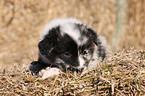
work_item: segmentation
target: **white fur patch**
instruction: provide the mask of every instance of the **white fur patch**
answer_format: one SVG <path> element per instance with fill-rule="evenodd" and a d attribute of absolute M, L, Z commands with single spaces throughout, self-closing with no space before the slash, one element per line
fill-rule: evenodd
<path fill-rule="evenodd" d="M 68 19 L 64 18 L 65 19 L 60 18 L 62 19 L 55 19 L 50 22 L 51 23 L 46 24 L 46 25 L 43 30 L 42 35 L 41 33 L 40 40 L 38 41 L 42 41 L 44 39 L 45 35 L 47 35 L 49 33 L 49 29 L 50 31 L 51 29 L 56 27 L 59 26 L 60 26 L 66 23 L 71 23 L 82 24 L 82 22 L 74 18 L 66 18 Z"/>
<path fill-rule="evenodd" d="M 78 42 L 80 37 L 81 37 L 81 35 L 78 29 L 74 27 L 76 27 L 74 24 L 70 23 L 66 23 L 64 24 L 60 27 L 62 32 L 66 33 L 68 35 L 77 43 Z"/>
<path fill-rule="evenodd" d="M 107 45 L 106 41 L 107 42 L 105 38 L 105 37 L 99 35 L 98 38 L 100 41 L 101 42 L 101 46 L 103 46 L 106 50 L 107 52 L 106 43 Z"/>
<path fill-rule="evenodd" d="M 56 68 L 51 68 L 49 67 L 45 70 L 41 70 L 41 72 L 39 72 L 39 75 L 43 77 L 41 79 L 43 80 L 49 77 L 51 77 L 55 75 L 59 75 L 61 71 L 60 69 Z"/>
<path fill-rule="evenodd" d="M 79 62 L 80 66 L 77 68 L 83 68 L 86 61 L 85 61 L 81 55 L 79 57 Z"/>
<path fill-rule="evenodd" d="M 79 40 L 78 42 L 80 46 L 81 45 L 85 44 L 88 40 L 89 38 L 85 36 L 80 38 L 83 38 L 83 40 Z"/>

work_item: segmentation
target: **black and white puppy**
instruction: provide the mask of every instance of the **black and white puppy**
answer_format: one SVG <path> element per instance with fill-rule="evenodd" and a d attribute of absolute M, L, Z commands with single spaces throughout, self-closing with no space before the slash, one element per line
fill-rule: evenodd
<path fill-rule="evenodd" d="M 68 19 L 55 19 L 53 20 L 44 27 L 43 32 L 40 37 L 39 44 L 38 42 L 39 53 L 39 57 L 38 61 L 33 61 L 30 65 L 30 69 L 32 73 L 37 73 L 43 69 L 47 68 L 48 67 L 54 68 L 58 68 L 64 72 L 65 72 L 68 70 L 73 71 L 71 72 L 76 72 L 80 71 L 81 72 L 90 68 L 95 68 L 97 64 L 98 60 L 99 60 L 103 61 L 106 56 L 106 41 L 104 37 L 98 35 L 92 28 L 87 25 L 76 19 L 70 18 L 66 18 Z"/>

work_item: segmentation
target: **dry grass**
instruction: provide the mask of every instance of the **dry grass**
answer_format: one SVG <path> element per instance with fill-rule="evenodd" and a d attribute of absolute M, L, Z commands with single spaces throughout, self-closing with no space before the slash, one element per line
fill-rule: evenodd
<path fill-rule="evenodd" d="M 108 48 L 110 49 L 112 42 L 112 37 L 116 29 L 117 4 L 117 0 L 81 0 L 62 0 L 64 1 L 56 0 L 0 0 L 0 46 L 1 44 L 0 53 L 0 63 L 5 67 L 9 66 L 10 67 L 14 65 L 23 65 L 30 63 L 32 60 L 37 59 L 37 44 L 42 29 L 45 24 L 54 18 L 59 18 L 74 17 L 92 26 L 97 32 L 97 33 L 102 35 L 106 37 L 107 39 L 108 44 Z M 129 6 L 124 8 L 123 9 L 125 13 L 124 20 L 124 26 L 123 31 L 119 37 L 119 41 L 114 49 L 118 49 L 129 48 L 133 46 L 134 46 L 135 49 L 145 49 L 145 42 L 144 44 L 145 38 L 145 1 L 143 0 L 129 0 L 127 5 Z"/>
<path fill-rule="evenodd" d="M 10 70 L 1 70 L 0 75 L 0 95 L 15 95 L 13 96 L 19 95 L 23 96 L 28 95 L 32 95 L 32 96 L 36 95 L 40 96 L 44 95 L 46 96 L 50 95 L 54 96 L 54 95 L 58 96 L 63 95 L 75 95 L 80 96 L 80 95 L 84 96 L 84 95 L 88 96 L 93 95 L 115 95 L 119 96 L 132 95 L 138 96 L 145 95 L 145 51 L 141 50 L 138 51 L 133 49 L 129 49 L 131 50 L 126 50 L 114 52 L 108 54 L 109 56 L 106 62 L 99 63 L 98 68 L 96 68 L 96 70 L 91 71 L 80 77 L 80 74 L 77 74 L 77 77 L 72 74 L 65 74 L 63 73 L 58 76 L 55 76 L 51 78 L 49 78 L 45 80 L 41 80 L 36 76 L 31 76 L 30 72 L 26 72 L 24 68 L 17 67 Z"/>
<path fill-rule="evenodd" d="M 38 54 L 37 49 L 37 43 L 39 39 L 40 34 L 43 27 L 46 23 L 54 18 L 59 18 L 74 17 L 90 25 L 100 34 L 107 38 L 108 45 L 108 49 L 110 49 L 112 42 L 112 37 L 116 29 L 117 4 L 117 0 L 0 0 L 0 64 L 3 66 L 0 66 L 0 94 L 18 95 L 31 95 L 36 94 L 40 95 L 53 94 L 61 95 L 65 94 L 88 95 L 92 94 L 101 95 L 111 94 L 120 95 L 132 94 L 139 95 L 144 95 L 145 85 L 145 75 L 144 64 L 145 60 L 144 56 L 145 52 L 142 50 L 145 50 L 145 0 L 128 0 L 128 3 L 125 8 L 123 8 L 125 14 L 124 19 L 123 26 L 123 31 L 119 37 L 119 41 L 116 46 L 114 50 L 123 49 L 127 49 L 133 46 L 135 50 L 124 51 L 120 51 L 109 53 L 108 59 L 106 63 L 100 63 L 102 66 L 86 75 L 82 77 L 62 74 L 60 76 L 45 80 L 46 81 L 37 80 L 37 77 L 30 76 L 29 72 L 25 72 L 24 67 L 37 58 Z"/>

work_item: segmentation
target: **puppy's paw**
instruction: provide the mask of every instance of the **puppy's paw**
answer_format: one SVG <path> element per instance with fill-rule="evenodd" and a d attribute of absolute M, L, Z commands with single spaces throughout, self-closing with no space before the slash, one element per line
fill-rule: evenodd
<path fill-rule="evenodd" d="M 34 61 L 30 63 L 29 68 L 29 69 L 32 73 L 33 74 L 38 74 L 38 73 L 41 69 L 41 65 L 37 62 L 39 61 Z"/>

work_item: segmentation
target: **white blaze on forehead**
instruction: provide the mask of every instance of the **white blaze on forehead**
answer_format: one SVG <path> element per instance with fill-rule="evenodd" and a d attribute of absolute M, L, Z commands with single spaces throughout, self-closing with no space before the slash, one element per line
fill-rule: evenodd
<path fill-rule="evenodd" d="M 46 25 L 43 30 L 42 34 L 41 34 L 39 42 L 43 40 L 46 35 L 49 34 L 49 31 L 54 28 L 59 27 L 61 28 L 59 29 L 63 29 L 59 31 L 65 31 L 60 33 L 63 35 L 63 33 L 67 33 L 71 38 L 72 36 L 72 40 L 73 38 L 75 42 L 79 45 L 81 45 L 85 43 L 88 39 L 87 37 L 81 37 L 80 33 L 81 34 L 79 31 L 80 31 L 76 26 L 75 24 L 79 24 L 82 25 L 82 23 L 85 27 L 87 25 L 78 20 L 74 18 L 63 18 L 59 19 L 55 19 L 50 22 L 47 24 Z M 79 40 L 82 38 L 83 38 L 83 40 Z"/>
<path fill-rule="evenodd" d="M 64 33 L 65 33 L 71 37 L 78 45 L 82 45 L 86 43 L 88 39 L 88 37 L 81 35 L 81 32 L 80 31 L 75 24 L 68 22 L 70 23 L 66 23 L 60 26 L 60 30 Z"/>
<path fill-rule="evenodd" d="M 78 24 L 82 24 L 82 22 L 74 18 L 66 18 L 62 19 L 55 19 L 50 22 L 51 23 L 46 24 L 46 26 L 44 28 L 42 33 L 40 37 L 40 41 L 42 41 L 44 39 L 45 35 L 47 35 L 51 29 L 56 27 L 59 26 L 60 26 L 66 23 L 71 23 L 76 24 L 74 23 Z"/>
<path fill-rule="evenodd" d="M 70 23 L 67 23 L 63 24 L 61 27 L 60 25 L 60 30 L 68 35 L 77 43 L 78 43 L 79 39 L 81 36 L 80 32 L 79 31 L 76 27 L 75 24 Z"/>

